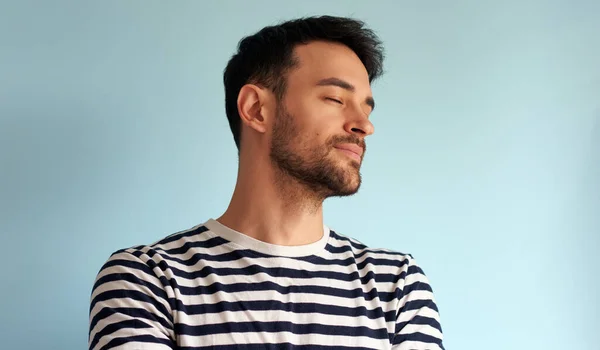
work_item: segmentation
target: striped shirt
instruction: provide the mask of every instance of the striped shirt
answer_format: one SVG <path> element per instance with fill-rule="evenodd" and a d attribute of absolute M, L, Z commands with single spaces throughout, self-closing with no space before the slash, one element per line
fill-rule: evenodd
<path fill-rule="evenodd" d="M 439 314 L 428 279 L 410 254 L 403 254 L 385 249 L 371 249 L 354 239 L 339 234 L 325 226 L 322 238 L 317 242 L 300 246 L 281 246 L 266 243 L 230 229 L 211 218 L 205 223 L 167 237 L 153 244 L 120 250 L 111 255 L 98 273 L 91 295 L 89 333 L 89 349 L 349 349 L 443 349 Z"/>

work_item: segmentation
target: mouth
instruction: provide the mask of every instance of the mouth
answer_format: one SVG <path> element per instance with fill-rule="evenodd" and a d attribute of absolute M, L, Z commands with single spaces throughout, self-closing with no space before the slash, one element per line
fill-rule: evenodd
<path fill-rule="evenodd" d="M 363 148 L 357 145 L 353 144 L 342 144 L 340 145 L 334 146 L 336 149 L 343 153 L 347 156 L 359 162 L 363 161 L 362 160 Z"/>

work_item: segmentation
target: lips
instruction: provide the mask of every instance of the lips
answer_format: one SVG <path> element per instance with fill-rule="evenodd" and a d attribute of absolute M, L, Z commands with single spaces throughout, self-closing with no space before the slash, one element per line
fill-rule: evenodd
<path fill-rule="evenodd" d="M 349 152 L 353 154 L 358 158 L 361 159 L 363 154 L 364 150 L 363 148 L 355 144 L 352 144 L 347 143 L 343 144 L 339 144 L 334 147 L 343 151 Z"/>

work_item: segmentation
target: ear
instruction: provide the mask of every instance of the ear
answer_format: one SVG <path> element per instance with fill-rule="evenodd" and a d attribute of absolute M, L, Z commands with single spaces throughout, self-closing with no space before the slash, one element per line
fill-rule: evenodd
<path fill-rule="evenodd" d="M 270 90 L 253 84 L 246 84 L 241 89 L 238 95 L 237 103 L 238 113 L 243 124 L 261 133 L 265 133 L 268 129 L 268 125 L 271 121 L 271 113 L 273 110 L 271 101 L 272 99 Z"/>

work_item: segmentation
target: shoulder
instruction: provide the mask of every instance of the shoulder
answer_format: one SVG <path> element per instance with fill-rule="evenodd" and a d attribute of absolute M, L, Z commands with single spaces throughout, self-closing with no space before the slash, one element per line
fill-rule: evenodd
<path fill-rule="evenodd" d="M 334 256 L 336 255 L 341 259 L 346 259 L 350 258 L 356 264 L 356 268 L 363 273 L 373 273 L 375 281 L 385 283 L 388 287 L 408 293 L 412 290 L 431 290 L 428 279 L 424 272 L 412 254 L 402 252 L 388 248 L 376 247 L 370 247 L 358 240 L 349 236 L 344 235 L 331 230 L 330 234 L 331 238 L 329 242 L 328 249 Z"/>
<path fill-rule="evenodd" d="M 331 252 L 345 252 L 350 253 L 357 259 L 365 260 L 368 259 L 376 259 L 381 261 L 385 261 L 389 263 L 393 262 L 397 265 L 404 265 L 415 264 L 414 258 L 411 254 L 387 248 L 379 247 L 370 247 L 357 239 L 340 233 L 330 229 L 331 238 L 329 243 Z"/>
<path fill-rule="evenodd" d="M 195 247 L 214 244 L 211 239 L 215 237 L 207 234 L 208 229 L 202 224 L 191 228 L 173 233 L 149 244 L 138 245 L 120 249 L 111 253 L 99 271 L 98 278 L 104 275 L 109 274 L 122 276 L 126 274 L 133 275 L 146 280 L 160 278 L 164 275 L 165 271 L 178 262 L 182 262 L 182 257 Z"/>
<path fill-rule="evenodd" d="M 179 231 L 171 234 L 153 242 L 148 244 L 138 245 L 120 249 L 111 254 L 110 260 L 118 259 L 130 255 L 136 257 L 142 261 L 167 259 L 175 257 L 178 255 L 185 254 L 191 247 L 202 246 L 212 243 L 208 241 L 215 236 L 207 234 L 208 228 L 202 223 L 191 228 Z"/>

